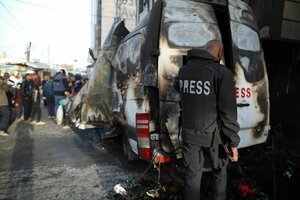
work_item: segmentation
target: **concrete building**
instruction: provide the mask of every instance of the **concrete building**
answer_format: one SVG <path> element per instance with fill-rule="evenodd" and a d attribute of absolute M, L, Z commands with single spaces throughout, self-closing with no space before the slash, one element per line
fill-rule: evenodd
<path fill-rule="evenodd" d="M 90 0 L 93 2 L 91 3 L 92 19 L 91 23 L 92 29 L 92 37 L 91 46 L 94 52 L 95 56 L 97 56 L 100 48 L 103 44 L 108 33 L 112 25 L 115 21 L 119 21 L 124 20 L 125 24 L 129 31 L 130 31 L 136 26 L 137 22 L 137 0 Z"/>

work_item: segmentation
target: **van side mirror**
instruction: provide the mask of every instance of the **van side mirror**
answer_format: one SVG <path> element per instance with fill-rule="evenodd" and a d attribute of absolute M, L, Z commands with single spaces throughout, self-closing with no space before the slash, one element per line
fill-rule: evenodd
<path fill-rule="evenodd" d="M 89 53 L 92 58 L 94 61 L 95 63 L 97 59 L 95 57 L 92 49 L 90 47 L 89 49 Z"/>

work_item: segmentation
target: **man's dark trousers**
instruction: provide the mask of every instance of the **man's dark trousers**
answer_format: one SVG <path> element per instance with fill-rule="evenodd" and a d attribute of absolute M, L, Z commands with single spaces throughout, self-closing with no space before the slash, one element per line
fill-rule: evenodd
<path fill-rule="evenodd" d="M 54 96 L 48 96 L 47 98 L 46 96 L 47 102 L 48 116 L 55 116 L 55 112 L 54 109 L 55 109 L 55 105 Z"/>
<path fill-rule="evenodd" d="M 32 120 L 35 120 L 35 116 L 37 115 L 36 120 L 38 122 L 40 122 L 41 118 L 41 110 L 40 103 L 38 102 L 34 102 L 36 103 L 33 103 L 32 107 L 31 116 Z"/>
<path fill-rule="evenodd" d="M 185 200 L 200 200 L 200 188 L 203 170 L 204 158 L 204 153 L 208 152 L 208 149 L 200 146 L 191 144 L 189 143 L 183 142 L 183 151 L 185 164 L 187 172 L 186 175 Z M 218 200 L 226 200 L 227 171 L 227 160 L 224 164 L 220 170 L 213 170 L 212 180 L 213 184 L 212 189 L 213 187 L 212 195 L 213 199 Z"/>
<path fill-rule="evenodd" d="M 26 120 L 31 116 L 32 106 L 32 99 L 26 98 L 23 99 L 24 116 L 24 120 Z"/>
<path fill-rule="evenodd" d="M 10 113 L 9 106 L 7 105 L 2 105 L 4 106 L 0 106 L 0 131 L 6 131 L 7 127 L 9 123 L 10 117 Z"/>

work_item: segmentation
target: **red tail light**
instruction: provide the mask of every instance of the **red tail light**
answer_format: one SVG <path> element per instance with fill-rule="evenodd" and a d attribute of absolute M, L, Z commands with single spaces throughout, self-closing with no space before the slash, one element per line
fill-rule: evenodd
<path fill-rule="evenodd" d="M 138 113 L 140 114 L 136 114 L 136 130 L 138 143 L 139 151 L 139 156 L 144 159 L 149 160 L 151 159 L 150 146 L 150 135 L 149 131 L 150 121 L 150 114 L 148 113 Z"/>

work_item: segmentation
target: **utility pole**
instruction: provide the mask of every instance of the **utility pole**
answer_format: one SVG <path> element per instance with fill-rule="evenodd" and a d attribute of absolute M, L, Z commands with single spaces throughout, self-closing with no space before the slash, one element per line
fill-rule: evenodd
<path fill-rule="evenodd" d="M 48 60 L 48 64 L 50 67 L 50 44 L 48 44 L 47 52 Z"/>
<path fill-rule="evenodd" d="M 30 55 L 31 47 L 32 43 L 30 41 L 27 46 L 26 53 L 25 51 L 26 58 L 26 62 L 30 62 Z"/>

